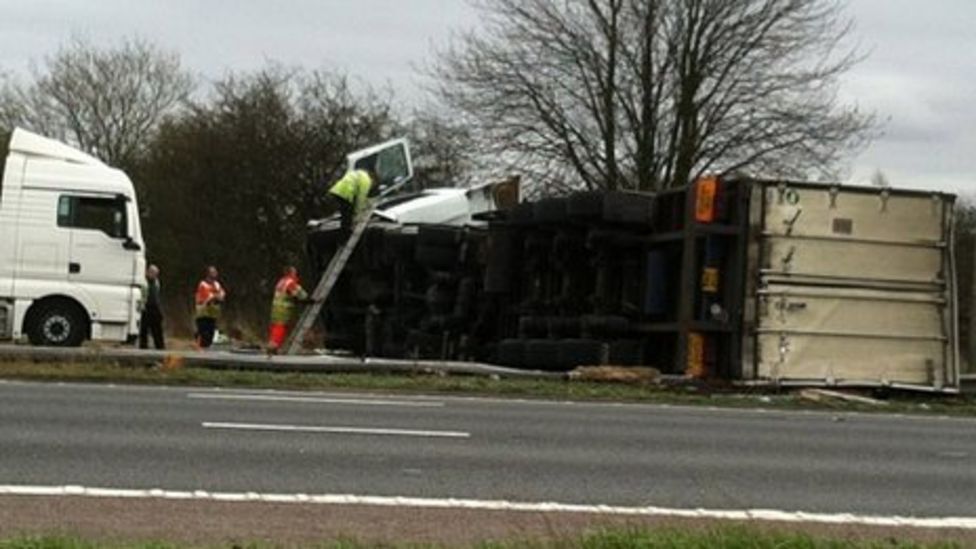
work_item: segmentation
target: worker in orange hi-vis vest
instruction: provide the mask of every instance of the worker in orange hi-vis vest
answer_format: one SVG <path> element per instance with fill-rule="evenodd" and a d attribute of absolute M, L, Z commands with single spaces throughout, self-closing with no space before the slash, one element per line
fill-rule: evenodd
<path fill-rule="evenodd" d="M 276 283 L 271 310 L 271 319 L 269 330 L 268 352 L 273 354 L 277 352 L 287 337 L 290 325 L 295 320 L 296 305 L 308 300 L 308 294 L 301 285 L 296 268 L 291 265 L 284 268 L 281 278 Z"/>
<path fill-rule="evenodd" d="M 218 321 L 220 317 L 222 305 L 226 298 L 226 292 L 218 279 L 218 272 L 215 266 L 207 266 L 204 279 L 199 282 L 195 293 L 196 325 L 196 347 L 202 349 L 209 348 L 213 342 Z"/>

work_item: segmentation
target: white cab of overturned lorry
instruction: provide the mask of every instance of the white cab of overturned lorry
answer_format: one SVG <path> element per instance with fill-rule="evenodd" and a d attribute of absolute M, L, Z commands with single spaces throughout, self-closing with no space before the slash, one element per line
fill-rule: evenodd
<path fill-rule="evenodd" d="M 0 339 L 27 339 L 35 345 L 78 346 L 86 339 L 124 342 L 137 336 L 145 266 L 144 247 L 134 186 L 126 174 L 70 146 L 17 128 L 12 134 L 0 188 Z"/>
<path fill-rule="evenodd" d="M 460 227 L 468 225 L 484 225 L 482 219 L 499 210 L 511 208 L 520 201 L 520 178 L 511 176 L 505 180 L 466 187 L 425 188 L 415 192 L 404 192 L 404 187 L 415 177 L 408 139 L 397 138 L 347 154 L 347 170 L 360 169 L 369 169 L 375 172 L 380 180 L 378 203 L 373 213 L 375 226 L 391 229 L 415 231 L 418 225 L 447 225 Z M 338 214 L 329 218 L 309 220 L 308 229 L 315 231 L 339 230 Z"/>

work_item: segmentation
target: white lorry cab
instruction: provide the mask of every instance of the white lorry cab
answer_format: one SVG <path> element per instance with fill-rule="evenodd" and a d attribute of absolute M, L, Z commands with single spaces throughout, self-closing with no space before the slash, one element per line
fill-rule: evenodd
<path fill-rule="evenodd" d="M 34 345 L 77 346 L 87 339 L 124 342 L 131 340 L 138 334 L 139 311 L 144 288 L 145 255 L 134 186 L 126 174 L 75 148 L 17 128 L 12 134 L 0 188 L 0 339 L 20 339 L 26 336 Z"/>

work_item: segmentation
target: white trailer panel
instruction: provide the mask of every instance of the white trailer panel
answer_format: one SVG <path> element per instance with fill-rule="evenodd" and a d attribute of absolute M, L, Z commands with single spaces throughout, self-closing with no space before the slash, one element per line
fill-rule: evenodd
<path fill-rule="evenodd" d="M 788 384 L 902 386 L 951 391 L 958 388 L 959 372 L 954 271 L 952 248 L 952 195 L 884 189 L 806 184 L 758 182 L 751 190 L 753 244 L 748 255 L 751 305 L 746 307 L 743 371 L 756 379 Z"/>

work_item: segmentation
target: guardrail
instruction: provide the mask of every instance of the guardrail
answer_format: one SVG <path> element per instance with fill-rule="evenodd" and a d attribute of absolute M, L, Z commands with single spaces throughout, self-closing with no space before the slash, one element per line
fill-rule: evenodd
<path fill-rule="evenodd" d="M 84 347 L 77 348 L 33 347 L 8 344 L 0 346 L 0 358 L 20 358 L 30 360 L 58 360 L 76 362 L 110 361 L 133 366 L 144 366 L 177 358 L 186 366 L 226 370 L 239 370 L 318 373 L 438 373 L 464 375 L 494 376 L 509 378 L 560 379 L 566 377 L 564 373 L 523 370 L 469 362 L 347 357 L 324 354 L 287 356 L 269 355 L 259 351 L 240 349 L 200 351 L 160 350 L 149 350 L 115 347 L 110 348 Z"/>

